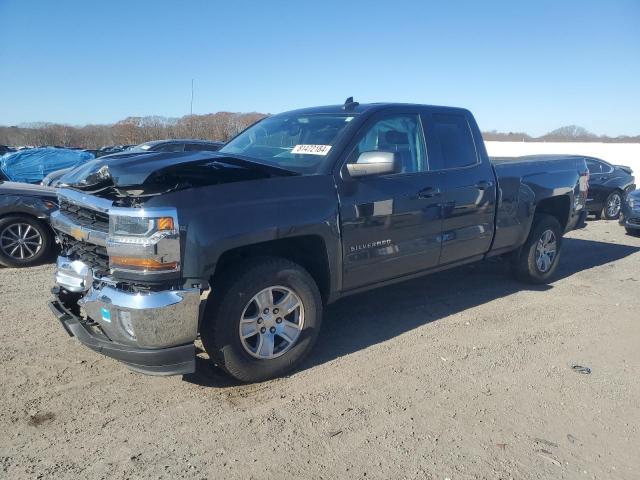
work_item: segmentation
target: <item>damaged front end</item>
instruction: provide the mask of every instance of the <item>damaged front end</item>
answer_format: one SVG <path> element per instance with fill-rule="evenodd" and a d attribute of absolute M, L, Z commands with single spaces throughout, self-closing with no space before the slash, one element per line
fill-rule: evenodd
<path fill-rule="evenodd" d="M 125 362 L 132 369 L 150 374 L 165 375 L 191 373 L 195 368 L 195 348 L 193 343 L 198 333 L 201 288 L 206 288 L 206 281 L 183 279 L 182 273 L 187 225 L 181 225 L 177 208 L 148 206 L 151 198 L 170 192 L 219 184 L 294 174 L 282 169 L 256 164 L 246 159 L 217 155 L 211 151 L 186 154 L 123 154 L 107 160 L 103 157 L 82 166 L 62 178 L 63 187 L 58 190 L 59 210 L 52 215 L 51 222 L 63 249 L 56 265 L 53 311 L 67 331 L 88 347 Z"/>
<path fill-rule="evenodd" d="M 62 251 L 57 260 L 55 275 L 56 286 L 53 290 L 55 298 L 50 306 L 67 331 L 88 347 L 124 362 L 131 368 L 144 373 L 160 375 L 183 374 L 193 372 L 195 368 L 195 349 L 193 342 L 197 335 L 200 298 L 200 289 L 182 286 L 179 277 L 181 245 L 177 214 L 169 209 L 154 209 L 113 207 L 111 201 L 86 195 L 71 189 L 60 189 L 59 194 L 60 210 L 52 215 L 51 221 L 62 246 Z"/>

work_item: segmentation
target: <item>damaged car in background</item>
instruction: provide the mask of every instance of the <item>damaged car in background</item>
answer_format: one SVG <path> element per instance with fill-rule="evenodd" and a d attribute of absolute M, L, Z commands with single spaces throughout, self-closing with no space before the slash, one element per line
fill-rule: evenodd
<path fill-rule="evenodd" d="M 295 368 L 313 347 L 321 327 L 323 306 L 355 293 L 491 257 L 505 256 L 519 280 L 534 283 L 550 282 L 559 262 L 564 232 L 584 226 L 589 173 L 584 160 L 562 156 L 490 162 L 477 124 L 469 111 L 457 108 L 402 104 L 359 104 L 350 99 L 342 105 L 297 110 L 265 118 L 231 140 L 218 152 L 149 153 L 89 162 L 73 171 L 58 192 L 60 208 L 51 218 L 63 248 L 57 262 L 51 309 L 68 333 L 90 348 L 121 361 L 134 370 L 158 376 L 195 372 L 195 340 L 199 335 L 212 362 L 240 381 L 255 382 L 283 375 Z M 208 293 L 202 315 L 200 306 L 202 294 Z"/>
<path fill-rule="evenodd" d="M 54 248 L 54 233 L 49 224 L 50 215 L 57 209 L 57 198 L 55 190 L 34 185 L 4 181 L 0 181 L 0 265 L 17 268 L 36 265 L 50 258 Z"/>

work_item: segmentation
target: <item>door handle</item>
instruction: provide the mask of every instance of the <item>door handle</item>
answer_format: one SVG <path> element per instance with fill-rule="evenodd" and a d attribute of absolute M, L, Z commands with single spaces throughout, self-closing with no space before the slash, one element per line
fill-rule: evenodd
<path fill-rule="evenodd" d="M 417 197 L 421 199 L 426 199 L 436 197 L 440 195 L 441 193 L 440 189 L 436 187 L 427 187 L 422 190 L 418 192 Z"/>
<path fill-rule="evenodd" d="M 493 186 L 493 184 L 492 182 L 484 181 L 484 180 L 476 183 L 475 186 L 477 188 L 480 190 L 484 190 L 489 188 Z"/>

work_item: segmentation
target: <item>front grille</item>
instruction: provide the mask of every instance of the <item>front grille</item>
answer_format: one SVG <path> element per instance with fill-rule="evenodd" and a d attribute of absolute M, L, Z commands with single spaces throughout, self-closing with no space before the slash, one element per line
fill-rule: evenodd
<path fill-rule="evenodd" d="M 59 234 L 65 247 L 66 256 L 71 259 L 75 260 L 79 260 L 91 267 L 97 276 L 104 276 L 109 274 L 109 259 L 107 253 L 106 248 L 101 246 L 79 241 L 68 235 L 64 234 Z"/>
<path fill-rule="evenodd" d="M 629 224 L 636 225 L 640 226 L 640 218 L 636 217 L 631 217 L 633 218 L 629 218 L 627 221 Z"/>
<path fill-rule="evenodd" d="M 109 219 L 108 214 L 100 212 L 79 206 L 62 199 L 60 203 L 60 211 L 67 217 L 80 226 L 105 233 L 108 233 L 109 227 Z"/>

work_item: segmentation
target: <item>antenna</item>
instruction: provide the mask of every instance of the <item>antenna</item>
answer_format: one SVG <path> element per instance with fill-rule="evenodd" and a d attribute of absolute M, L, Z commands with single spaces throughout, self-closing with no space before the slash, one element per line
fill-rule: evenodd
<path fill-rule="evenodd" d="M 191 137 L 193 137 L 193 109 L 194 89 L 194 80 L 192 77 L 191 82 L 191 91 L 190 112 L 190 123 Z"/>
<path fill-rule="evenodd" d="M 353 97 L 348 97 L 345 101 L 343 105 L 343 110 L 352 110 L 360 104 L 356 101 L 355 102 Z"/>

